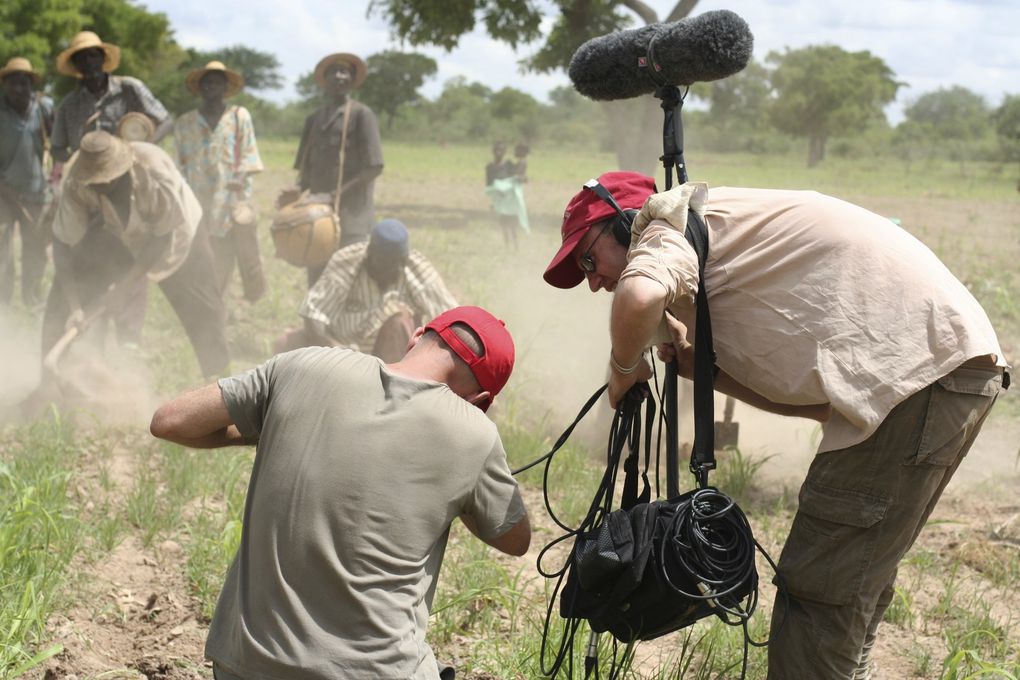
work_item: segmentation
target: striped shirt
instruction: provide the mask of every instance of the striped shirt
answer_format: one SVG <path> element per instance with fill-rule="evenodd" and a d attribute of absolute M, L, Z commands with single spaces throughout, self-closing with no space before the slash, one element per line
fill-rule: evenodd
<path fill-rule="evenodd" d="M 169 116 L 167 109 L 151 92 L 142 81 L 131 77 L 110 75 L 107 92 L 98 98 L 82 84 L 64 98 L 57 108 L 52 137 L 52 148 L 57 149 L 69 148 L 72 152 L 78 149 L 81 139 L 87 131 L 102 130 L 116 134 L 119 121 L 127 112 L 141 112 L 150 117 L 157 125 Z M 89 120 L 98 112 L 98 117 L 93 121 Z"/>
<path fill-rule="evenodd" d="M 370 353 L 383 323 L 393 315 L 408 309 L 419 325 L 458 305 L 436 270 L 420 252 L 412 250 L 396 284 L 392 289 L 385 291 L 369 276 L 364 266 L 368 244 L 356 243 L 334 253 L 321 276 L 308 293 L 299 312 L 302 317 L 323 325 L 330 336 L 345 347 Z"/>

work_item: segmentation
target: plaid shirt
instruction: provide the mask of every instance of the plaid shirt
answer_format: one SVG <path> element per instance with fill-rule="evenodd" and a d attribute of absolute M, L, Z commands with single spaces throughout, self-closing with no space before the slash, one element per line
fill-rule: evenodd
<path fill-rule="evenodd" d="M 82 83 L 62 100 L 57 109 L 51 143 L 54 149 L 69 148 L 72 152 L 78 149 L 82 136 L 89 131 L 101 129 L 116 135 L 118 122 L 127 112 L 140 112 L 149 116 L 157 125 L 169 116 L 167 109 L 140 80 L 131 77 L 110 75 L 107 92 L 97 99 Z M 86 127 L 91 116 L 98 112 L 98 118 Z"/>
<path fill-rule="evenodd" d="M 319 279 L 308 293 L 299 312 L 302 317 L 323 324 L 330 335 L 344 346 L 360 351 L 370 352 L 382 326 L 392 315 L 409 308 L 419 325 L 458 305 L 436 270 L 420 252 L 412 250 L 398 282 L 392 290 L 382 291 L 362 265 L 366 257 L 367 243 L 358 243 L 339 250 L 333 255 Z"/>

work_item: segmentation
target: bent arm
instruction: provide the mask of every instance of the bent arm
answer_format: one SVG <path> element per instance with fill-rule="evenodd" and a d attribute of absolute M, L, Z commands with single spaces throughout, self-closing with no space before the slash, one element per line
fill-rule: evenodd
<path fill-rule="evenodd" d="M 381 174 L 383 167 L 382 165 L 373 165 L 365 168 L 355 175 L 349 180 L 343 183 L 341 190 L 341 195 L 346 194 L 360 186 L 368 184 Z"/>
<path fill-rule="evenodd" d="M 666 291 L 661 284 L 652 279 L 641 276 L 634 276 L 621 280 L 615 292 L 611 314 L 610 329 L 613 355 L 618 363 L 623 366 L 631 366 L 640 358 L 645 348 L 650 345 L 654 334 L 664 314 L 666 303 Z"/>
<path fill-rule="evenodd" d="M 173 131 L 174 126 L 174 122 L 172 117 L 168 115 L 157 125 L 153 134 L 151 142 L 153 144 L 159 144 L 160 141 Z"/>
<path fill-rule="evenodd" d="M 61 293 L 71 313 L 82 308 L 77 292 L 77 287 L 74 277 L 72 248 L 58 239 L 53 239 L 52 251 L 55 273 L 55 285 L 59 286 Z"/>
<path fill-rule="evenodd" d="M 153 436 L 193 448 L 215 448 L 255 443 L 243 437 L 235 426 L 227 408 L 219 384 L 213 384 L 188 392 L 160 406 L 153 415 L 150 425 L 150 431 Z"/>
<path fill-rule="evenodd" d="M 727 395 L 761 410 L 780 415 L 795 417 L 802 417 L 822 422 L 827 422 L 831 414 L 831 404 L 794 405 L 778 403 L 770 400 L 738 382 L 726 373 L 720 370 L 715 379 L 714 387 L 716 391 Z"/>
<path fill-rule="evenodd" d="M 529 517 L 526 515 L 503 534 L 494 538 L 487 539 L 480 536 L 474 518 L 469 515 L 461 515 L 461 519 L 465 526 L 478 538 L 490 546 L 506 554 L 517 556 L 525 555 L 530 545 L 531 530 Z"/>
<path fill-rule="evenodd" d="M 825 423 L 831 415 L 831 404 L 792 405 L 772 401 L 739 382 L 720 368 L 717 373 L 714 382 L 714 391 L 724 394 L 766 412 L 792 417 L 802 417 Z M 684 326 L 671 317 L 667 317 L 674 339 L 673 343 L 659 346 L 659 358 L 664 361 L 677 360 L 678 374 L 688 380 L 693 380 L 694 360 L 694 346 L 686 341 Z"/>
<path fill-rule="evenodd" d="M 621 399 L 635 383 L 647 381 L 651 374 L 649 366 L 642 358 L 643 350 L 649 346 L 665 310 L 667 291 L 658 281 L 642 276 L 622 278 L 616 289 L 613 302 L 610 322 L 611 346 L 610 364 L 612 368 L 607 395 L 611 407 L 615 408 Z"/>

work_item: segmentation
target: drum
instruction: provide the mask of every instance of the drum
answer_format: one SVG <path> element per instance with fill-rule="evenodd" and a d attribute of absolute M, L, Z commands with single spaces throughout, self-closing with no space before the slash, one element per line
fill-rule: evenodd
<path fill-rule="evenodd" d="M 300 267 L 316 267 L 326 263 L 338 247 L 340 238 L 340 224 L 331 204 L 299 200 L 281 208 L 276 214 L 271 227 L 271 232 L 278 257 L 291 264 Z"/>
<path fill-rule="evenodd" d="M 130 112 L 122 116 L 118 123 L 118 136 L 130 142 L 134 141 L 145 142 L 150 142 L 155 132 L 155 126 L 153 122 L 146 114 L 138 112 Z"/>
<path fill-rule="evenodd" d="M 230 216 L 234 224 L 242 226 L 249 226 L 254 225 L 257 219 L 257 214 L 254 208 L 250 202 L 240 200 L 231 204 L 230 209 Z"/>

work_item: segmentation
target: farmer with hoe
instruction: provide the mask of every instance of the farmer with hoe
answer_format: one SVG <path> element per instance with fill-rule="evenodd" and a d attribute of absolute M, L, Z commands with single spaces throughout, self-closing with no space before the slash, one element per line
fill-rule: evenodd
<path fill-rule="evenodd" d="M 60 102 L 56 110 L 52 140 L 53 170 L 51 180 L 58 182 L 63 172 L 63 165 L 78 148 L 84 135 L 89 131 L 100 130 L 115 134 L 123 117 L 130 113 L 140 113 L 151 119 L 154 129 L 149 142 L 156 144 L 172 130 L 173 122 L 167 110 L 142 81 L 132 77 L 111 75 L 120 64 L 120 49 L 114 44 L 103 42 L 95 32 L 81 31 L 73 37 L 69 46 L 58 55 L 55 65 L 59 73 L 80 80 L 79 85 Z M 139 278 L 130 294 L 123 297 L 121 308 L 108 311 L 116 325 L 118 339 L 124 346 L 133 347 L 139 346 L 147 305 L 147 285 Z"/>
<path fill-rule="evenodd" d="M 225 315 L 206 233 L 198 228 L 202 213 L 201 206 L 168 155 L 160 148 L 144 142 L 128 142 L 104 131 L 87 132 L 69 165 L 54 225 L 55 280 L 47 301 L 42 330 L 43 355 L 73 325 L 83 326 L 102 311 L 120 309 L 138 286 L 151 281 L 158 283 L 181 321 L 196 352 L 203 375 L 211 377 L 227 372 L 229 357 L 224 331 Z"/>
<path fill-rule="evenodd" d="M 677 359 L 681 377 L 692 378 L 694 303 L 699 284 L 698 257 L 684 235 L 690 209 L 703 216 L 709 237 L 704 279 L 711 310 L 716 366 L 715 389 L 770 412 L 812 418 L 822 423 L 822 440 L 799 493 L 799 508 L 780 559 L 769 653 L 769 678 L 849 679 L 870 677 L 869 656 L 882 618 L 893 597 L 897 565 L 916 539 L 1010 376 L 995 333 L 981 305 L 925 245 L 889 220 L 854 205 L 815 192 L 728 188 L 689 183 L 658 194 L 651 177 L 616 171 L 597 178 L 623 210 L 635 210 L 632 224 L 588 187 L 569 200 L 561 227 L 562 242 L 543 278 L 557 288 L 571 288 L 586 280 L 591 290 L 612 292 L 609 400 L 614 406 L 632 385 L 651 376 L 642 352 L 656 342 L 662 360 Z"/>
<path fill-rule="evenodd" d="M 254 444 L 257 449 L 245 506 L 241 544 L 224 582 L 205 648 L 219 680 L 266 678 L 314 680 L 381 678 L 432 680 L 453 678 L 453 669 L 440 668 L 426 640 L 427 623 L 452 522 L 459 517 L 475 536 L 502 552 L 518 556 L 527 552 L 531 532 L 527 513 L 495 426 L 483 413 L 510 377 L 514 361 L 513 340 L 501 321 L 478 307 L 457 307 L 416 329 L 403 357 L 392 363 L 350 350 L 315 347 L 278 355 L 259 367 L 181 396 L 157 409 L 150 428 L 154 435 L 195 449 Z"/>

